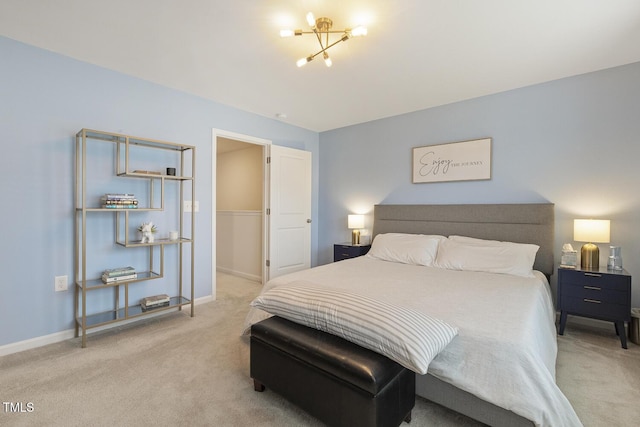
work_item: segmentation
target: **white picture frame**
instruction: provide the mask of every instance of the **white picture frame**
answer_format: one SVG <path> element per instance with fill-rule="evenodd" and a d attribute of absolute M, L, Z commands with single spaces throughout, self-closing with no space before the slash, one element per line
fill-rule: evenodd
<path fill-rule="evenodd" d="M 426 146 L 414 147 L 412 153 L 412 183 L 427 183 L 478 180 L 491 180 L 491 152 L 492 138 L 487 138 Z"/>

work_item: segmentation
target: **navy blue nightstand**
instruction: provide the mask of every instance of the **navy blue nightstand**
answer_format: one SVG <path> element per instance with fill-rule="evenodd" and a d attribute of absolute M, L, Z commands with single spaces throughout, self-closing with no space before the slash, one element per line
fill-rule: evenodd
<path fill-rule="evenodd" d="M 613 322 L 623 348 L 627 349 L 627 342 L 625 332 L 625 322 L 630 322 L 631 304 L 631 275 L 624 270 L 618 271 L 604 269 L 596 270 L 587 270 L 558 268 L 557 304 L 561 314 L 559 329 L 559 334 L 563 335 L 568 314 L 575 315 Z"/>
<path fill-rule="evenodd" d="M 334 261 L 340 261 L 346 259 L 353 258 L 364 255 L 368 252 L 371 247 L 371 244 L 365 245 L 353 245 L 350 243 L 342 243 L 340 244 L 334 244 Z"/>

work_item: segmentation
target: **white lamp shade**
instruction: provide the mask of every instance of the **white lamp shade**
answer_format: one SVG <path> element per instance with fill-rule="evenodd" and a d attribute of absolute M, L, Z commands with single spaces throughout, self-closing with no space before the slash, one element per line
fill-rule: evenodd
<path fill-rule="evenodd" d="M 577 219 L 574 219 L 574 240 L 579 242 L 600 243 L 606 243 L 610 242 L 610 220 Z"/>
<path fill-rule="evenodd" d="M 356 214 L 350 214 L 352 215 L 348 215 L 348 228 L 351 229 L 362 229 L 365 227 L 364 222 L 364 215 Z"/>

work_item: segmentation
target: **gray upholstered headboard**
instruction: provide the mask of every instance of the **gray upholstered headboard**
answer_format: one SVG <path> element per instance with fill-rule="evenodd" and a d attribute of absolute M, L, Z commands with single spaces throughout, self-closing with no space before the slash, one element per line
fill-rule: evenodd
<path fill-rule="evenodd" d="M 459 235 L 485 239 L 537 244 L 540 248 L 533 267 L 550 277 L 554 272 L 554 205 L 550 203 L 542 204 L 493 204 L 459 205 L 375 205 L 373 235 L 390 232 L 420 234 Z"/>

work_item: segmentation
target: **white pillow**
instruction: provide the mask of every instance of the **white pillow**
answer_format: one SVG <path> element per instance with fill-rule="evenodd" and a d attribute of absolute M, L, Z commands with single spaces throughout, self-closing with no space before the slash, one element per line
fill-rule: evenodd
<path fill-rule="evenodd" d="M 435 263 L 437 267 L 455 270 L 475 271 L 516 275 L 524 277 L 534 277 L 532 269 L 539 246 L 532 244 L 525 244 L 484 240 L 458 236 L 452 236 L 441 243 Z"/>
<path fill-rule="evenodd" d="M 309 286 L 284 285 L 274 288 L 257 297 L 251 305 L 274 315 L 335 335 L 388 357 L 408 369 L 420 374 L 425 374 L 432 359 L 449 344 L 458 333 L 457 329 L 438 319 L 432 318 L 418 311 L 396 306 L 370 298 L 334 289 Z"/>
<path fill-rule="evenodd" d="M 376 236 L 368 253 L 367 256 L 381 260 L 401 263 L 428 266 L 432 266 L 436 258 L 438 247 L 440 242 L 446 239 L 444 236 L 434 235 L 411 234 L 395 233 L 385 233 Z"/>

